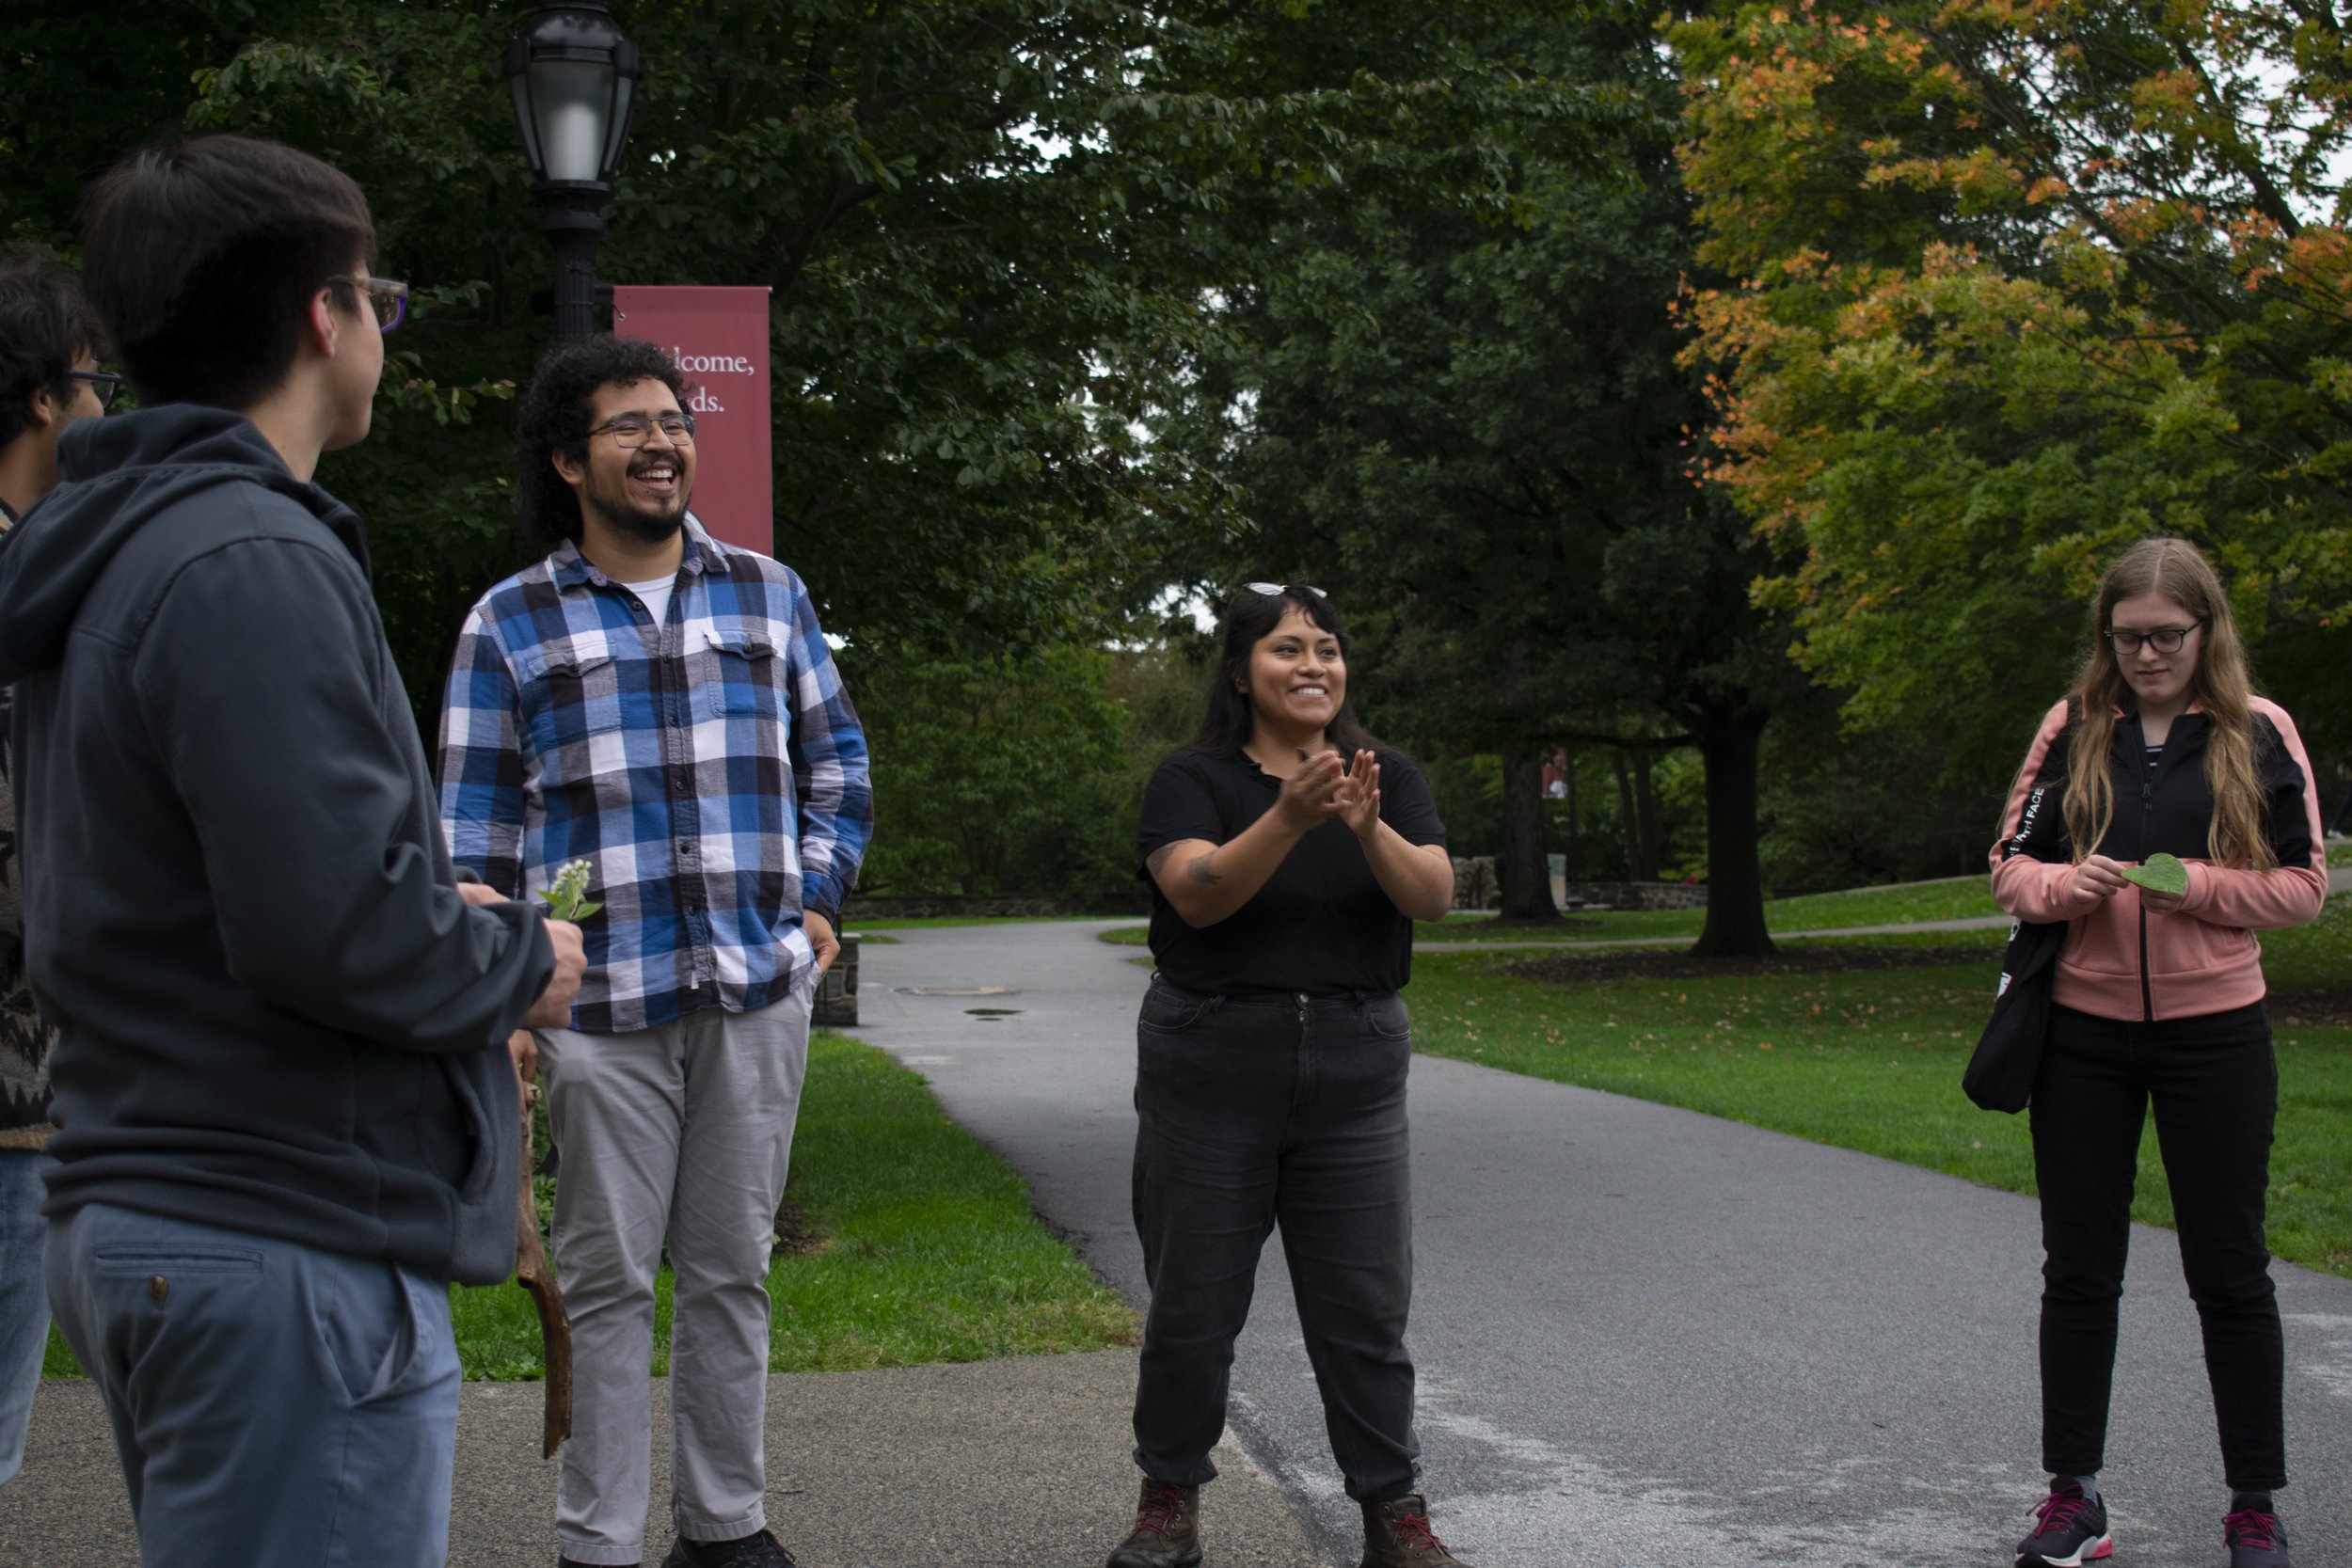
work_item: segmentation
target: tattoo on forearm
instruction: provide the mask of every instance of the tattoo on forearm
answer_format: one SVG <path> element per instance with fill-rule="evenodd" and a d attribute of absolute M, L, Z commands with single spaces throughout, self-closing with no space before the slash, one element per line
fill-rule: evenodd
<path fill-rule="evenodd" d="M 1205 885 L 1215 885 L 1221 880 L 1220 874 L 1214 868 L 1213 862 L 1216 851 L 1213 849 L 1189 862 L 1186 870 L 1191 879 Z"/>
<path fill-rule="evenodd" d="M 1154 850 L 1147 857 L 1146 864 L 1149 871 L 1156 877 L 1172 855 L 1175 846 L 1172 842 Z"/>

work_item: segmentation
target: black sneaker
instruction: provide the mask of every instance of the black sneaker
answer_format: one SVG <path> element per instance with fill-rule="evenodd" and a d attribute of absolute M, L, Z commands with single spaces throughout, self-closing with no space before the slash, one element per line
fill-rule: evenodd
<path fill-rule="evenodd" d="M 2035 1528 L 2017 1546 L 2016 1568 L 2078 1568 L 2082 1564 L 2109 1557 L 2114 1549 L 2103 1499 L 2085 1497 L 2080 1484 L 2071 1481 L 2053 1490 L 2037 1509 Z"/>
<path fill-rule="evenodd" d="M 2286 1536 L 2275 1513 L 2250 1509 L 2226 1514 L 2224 1522 L 2225 1542 L 2231 1550 L 2231 1568 L 2291 1568 Z"/>
<path fill-rule="evenodd" d="M 793 1557 L 764 1528 L 750 1535 L 724 1542 L 696 1543 L 682 1537 L 676 1539 L 661 1568 L 797 1568 Z"/>

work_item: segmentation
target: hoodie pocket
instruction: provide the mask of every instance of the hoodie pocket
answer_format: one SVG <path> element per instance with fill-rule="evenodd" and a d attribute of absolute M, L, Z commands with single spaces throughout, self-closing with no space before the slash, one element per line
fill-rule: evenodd
<path fill-rule="evenodd" d="M 486 1053 L 437 1056 L 450 1099 L 463 1124 L 464 1148 L 455 1187 L 460 1205 L 473 1206 L 487 1196 L 499 1173 L 500 1142 L 505 1126 L 511 1120 L 517 1142 L 520 1135 L 519 1106 L 511 1117 L 498 1113 L 496 1106 L 504 1099 L 478 1081 L 475 1069 Z"/>

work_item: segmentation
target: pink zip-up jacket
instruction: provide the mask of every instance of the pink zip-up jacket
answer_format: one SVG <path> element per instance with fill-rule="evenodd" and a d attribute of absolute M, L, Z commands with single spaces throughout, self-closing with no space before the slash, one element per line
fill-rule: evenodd
<path fill-rule="evenodd" d="M 2078 894 L 2063 810 L 2074 721 L 2069 700 L 2046 713 L 2007 801 L 2000 838 L 1991 849 L 1993 895 L 2003 909 L 2025 922 L 2070 924 L 2055 978 L 2056 1003 L 2106 1019 L 2151 1022 L 2204 1015 L 2248 1006 L 2266 994 L 2255 930 L 2304 924 L 2317 917 L 2328 895 L 2323 828 L 2305 748 L 2287 712 L 2259 696 L 2251 701 L 2257 774 L 2266 795 L 2266 831 L 2277 868 L 2217 865 L 2208 858 L 2213 799 L 2204 776 L 2202 752 L 2211 723 L 2199 704 L 2172 722 L 2159 758 L 2151 765 L 2137 715 L 2119 712 L 2109 762 L 2116 800 L 2114 819 L 2096 851 L 2128 866 L 2168 850 L 2187 863 L 2188 890 L 2177 911 L 2148 911 L 2136 885 L 2107 898 Z"/>

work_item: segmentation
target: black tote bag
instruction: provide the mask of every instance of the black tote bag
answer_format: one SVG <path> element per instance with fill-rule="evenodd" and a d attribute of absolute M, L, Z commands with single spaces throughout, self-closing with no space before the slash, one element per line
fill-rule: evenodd
<path fill-rule="evenodd" d="M 2013 922 L 1993 1014 L 1963 1072 L 1963 1088 L 1979 1107 L 2015 1115 L 2027 1105 L 2038 1070 L 2053 1003 L 2058 957 L 2064 943 L 2069 923 Z"/>

